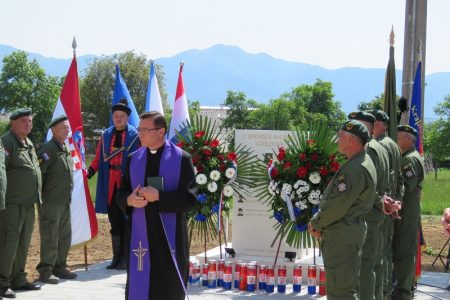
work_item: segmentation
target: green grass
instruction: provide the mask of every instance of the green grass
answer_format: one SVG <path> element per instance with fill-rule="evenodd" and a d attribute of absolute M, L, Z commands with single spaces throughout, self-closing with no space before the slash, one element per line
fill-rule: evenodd
<path fill-rule="evenodd" d="M 89 190 L 90 192 L 92 202 L 95 203 L 95 199 L 97 182 L 97 177 L 98 179 L 97 173 L 90 179 L 88 179 Z M 86 167 L 89 167 L 93 158 L 94 157 L 87 156 L 86 159 Z"/>
<path fill-rule="evenodd" d="M 441 215 L 444 208 L 450 206 L 450 169 L 441 168 L 438 172 L 437 179 L 435 179 L 435 173 L 431 172 L 425 175 L 425 179 L 423 184 L 422 197 L 421 204 L 422 214 L 427 215 Z"/>

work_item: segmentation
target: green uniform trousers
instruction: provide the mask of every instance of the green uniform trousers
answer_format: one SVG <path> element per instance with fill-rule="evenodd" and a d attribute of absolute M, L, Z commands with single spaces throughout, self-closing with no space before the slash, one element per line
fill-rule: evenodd
<path fill-rule="evenodd" d="M 408 218 L 406 217 L 395 221 L 395 231 L 393 241 L 393 263 L 394 273 L 397 280 L 397 285 L 393 293 L 394 299 L 407 300 L 412 299 L 412 294 L 411 289 L 415 276 L 415 262 L 418 245 L 418 240 L 419 218 Z"/>
<path fill-rule="evenodd" d="M 71 229 L 70 208 L 70 204 L 45 204 L 39 205 L 39 222 L 41 243 L 40 246 L 40 262 L 36 269 L 43 276 L 50 276 L 55 271 L 57 272 L 64 269 L 67 265 L 67 258 L 71 244 Z"/>
<path fill-rule="evenodd" d="M 35 221 L 35 208 L 34 204 L 6 204 L 6 209 L 0 211 L 0 288 L 7 287 L 17 288 L 27 284 L 26 278 L 27 274 L 25 270 L 27 256 Z"/>
<path fill-rule="evenodd" d="M 381 282 L 383 277 L 382 262 L 382 226 L 384 217 L 380 211 L 376 208 L 372 208 L 368 214 L 366 219 L 367 227 L 367 234 L 362 249 L 361 264 L 361 268 L 359 276 L 359 285 L 357 286 L 359 299 L 370 300 L 378 299 L 375 296 L 375 290 L 377 279 Z M 380 296 L 382 290 L 380 288 Z"/>
<path fill-rule="evenodd" d="M 326 282 L 327 300 L 345 300 L 358 299 L 356 286 L 357 284 L 359 274 L 361 259 L 361 246 L 356 244 L 346 244 L 334 242 L 321 241 L 321 248 L 323 256 L 324 266 L 326 270 Z"/>
<path fill-rule="evenodd" d="M 395 220 L 391 217 L 386 215 L 383 227 L 384 225 L 384 242 L 383 249 L 384 247 L 383 255 L 384 253 L 383 262 L 383 294 L 385 299 L 390 299 L 392 292 L 393 265 L 393 249 L 392 251 L 393 243 L 394 228 Z"/>

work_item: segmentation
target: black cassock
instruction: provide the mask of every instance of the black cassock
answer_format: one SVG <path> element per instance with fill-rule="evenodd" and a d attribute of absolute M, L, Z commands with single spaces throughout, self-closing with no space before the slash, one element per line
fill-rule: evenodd
<path fill-rule="evenodd" d="M 179 269 L 186 286 L 188 275 L 189 253 L 188 244 L 187 221 L 186 214 L 194 205 L 196 201 L 196 185 L 194 168 L 189 154 L 183 151 L 181 162 L 181 166 L 178 189 L 177 191 L 159 193 L 160 200 L 149 204 L 145 208 L 149 246 L 150 260 L 150 282 L 149 299 L 154 300 L 172 300 L 184 299 L 184 291 L 181 285 L 180 280 L 172 259 L 160 217 L 158 212 L 173 212 L 177 213 L 176 220 L 176 255 Z M 116 198 L 120 207 L 129 217 L 129 221 L 131 225 L 132 207 L 127 207 L 127 198 L 132 191 L 132 187 L 129 170 L 131 158 L 128 157 L 127 167 L 123 175 L 121 187 Z M 147 163 L 145 177 L 159 176 L 160 162 L 164 146 L 157 150 L 156 154 L 151 154 L 147 148 Z M 128 291 L 129 285 L 128 281 L 129 270 L 127 270 L 126 300 L 128 297 Z"/>

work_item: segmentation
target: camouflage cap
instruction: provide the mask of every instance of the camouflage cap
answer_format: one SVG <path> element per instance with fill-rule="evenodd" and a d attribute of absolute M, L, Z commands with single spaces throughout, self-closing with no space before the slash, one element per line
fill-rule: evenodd
<path fill-rule="evenodd" d="M 354 135 L 360 138 L 364 144 L 369 140 L 370 136 L 369 132 L 367 128 L 364 124 L 357 120 L 349 120 L 345 122 L 341 128 L 341 130 L 345 131 Z"/>
<path fill-rule="evenodd" d="M 376 120 L 374 116 L 371 114 L 367 112 L 363 111 L 360 111 L 356 112 L 352 112 L 348 115 L 348 119 L 353 120 L 365 121 L 373 124 Z"/>
<path fill-rule="evenodd" d="M 68 117 L 65 115 L 61 115 L 59 116 L 54 118 L 50 123 L 48 127 L 50 128 L 54 126 L 63 121 L 68 120 Z"/>
<path fill-rule="evenodd" d="M 28 116 L 32 114 L 32 110 L 29 108 L 20 108 L 11 113 L 10 117 L 8 118 L 11 120 L 16 120 L 24 116 Z"/>
<path fill-rule="evenodd" d="M 371 114 L 375 117 L 376 121 L 380 121 L 385 123 L 389 123 L 389 117 L 386 112 L 385 112 L 381 110 L 376 109 L 372 111 Z"/>
<path fill-rule="evenodd" d="M 405 132 L 415 136 L 416 138 L 418 134 L 418 133 L 416 129 L 408 125 L 401 125 L 397 127 L 398 132 Z"/>

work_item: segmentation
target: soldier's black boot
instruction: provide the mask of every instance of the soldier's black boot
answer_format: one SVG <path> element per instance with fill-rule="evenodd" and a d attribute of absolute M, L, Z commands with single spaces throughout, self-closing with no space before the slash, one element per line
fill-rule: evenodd
<path fill-rule="evenodd" d="M 106 267 L 108 269 L 116 269 L 120 261 L 121 243 L 121 237 L 119 236 L 112 235 L 112 244 L 113 256 L 111 264 Z"/>
<path fill-rule="evenodd" d="M 126 270 L 127 268 L 128 262 L 129 246 L 129 238 L 127 234 L 127 233 L 126 229 L 124 233 L 123 232 L 123 237 L 121 240 L 121 245 L 120 260 L 116 268 L 118 270 Z"/>

